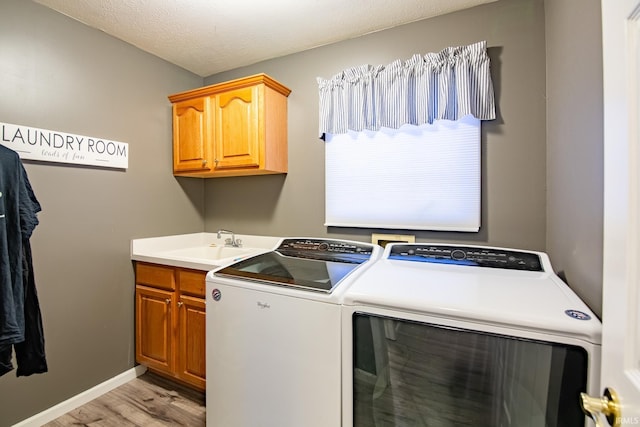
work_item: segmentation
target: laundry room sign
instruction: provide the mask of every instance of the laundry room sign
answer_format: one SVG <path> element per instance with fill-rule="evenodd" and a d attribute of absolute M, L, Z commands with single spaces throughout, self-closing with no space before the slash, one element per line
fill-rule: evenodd
<path fill-rule="evenodd" d="M 109 168 L 128 168 L 128 144 L 96 137 L 85 136 L 0 122 L 0 143 L 17 152 L 22 159 L 93 166 Z"/>

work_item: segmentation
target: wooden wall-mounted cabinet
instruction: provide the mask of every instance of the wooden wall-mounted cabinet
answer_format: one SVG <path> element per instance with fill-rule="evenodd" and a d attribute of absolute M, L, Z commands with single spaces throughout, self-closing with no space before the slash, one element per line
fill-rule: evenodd
<path fill-rule="evenodd" d="M 206 359 L 205 355 L 206 337 L 205 284 L 206 272 L 161 265 L 136 262 L 136 361 L 152 370 L 165 376 L 171 377 L 198 389 L 204 391 L 206 383 Z"/>
<path fill-rule="evenodd" d="M 173 173 L 178 176 L 207 177 L 218 177 L 286 173 L 288 169 L 287 118 L 287 100 L 290 90 L 264 73 L 168 96 L 173 105 Z"/>

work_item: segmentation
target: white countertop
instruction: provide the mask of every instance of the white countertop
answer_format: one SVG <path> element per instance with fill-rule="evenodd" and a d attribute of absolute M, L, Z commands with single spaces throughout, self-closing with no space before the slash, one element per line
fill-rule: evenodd
<path fill-rule="evenodd" d="M 133 260 L 193 269 L 208 271 L 223 265 L 229 264 L 241 259 L 274 249 L 281 237 L 235 234 L 236 239 L 242 240 L 242 248 L 231 248 L 225 246 L 225 240 L 231 236 L 224 233 L 219 240 L 216 233 L 196 233 L 137 239 L 131 240 L 131 259 Z"/>

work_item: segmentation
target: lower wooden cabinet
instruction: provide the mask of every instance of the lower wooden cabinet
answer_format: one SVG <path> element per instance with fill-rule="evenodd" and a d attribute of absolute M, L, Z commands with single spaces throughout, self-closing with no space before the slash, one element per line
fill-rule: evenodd
<path fill-rule="evenodd" d="M 206 360 L 205 355 L 206 334 L 205 329 L 206 322 L 205 311 L 205 284 L 206 272 L 162 265 L 136 262 L 136 361 L 153 371 L 173 378 L 201 390 L 205 389 Z"/>

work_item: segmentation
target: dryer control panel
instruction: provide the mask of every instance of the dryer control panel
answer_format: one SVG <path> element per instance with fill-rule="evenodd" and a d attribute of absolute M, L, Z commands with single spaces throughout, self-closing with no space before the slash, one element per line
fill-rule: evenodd
<path fill-rule="evenodd" d="M 532 271 L 544 271 L 540 258 L 536 253 L 501 249 L 489 247 L 459 246 L 428 244 L 421 244 L 394 244 L 389 252 L 388 259 L 419 262 L 442 263 L 458 265 Z"/>

